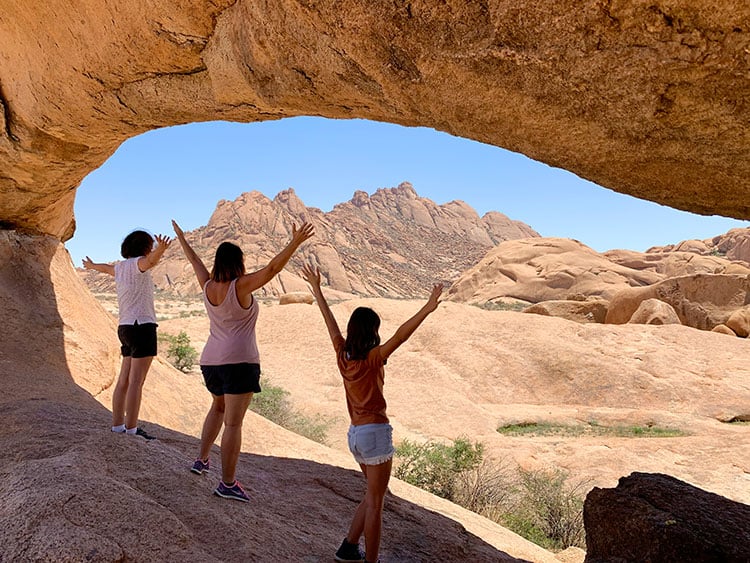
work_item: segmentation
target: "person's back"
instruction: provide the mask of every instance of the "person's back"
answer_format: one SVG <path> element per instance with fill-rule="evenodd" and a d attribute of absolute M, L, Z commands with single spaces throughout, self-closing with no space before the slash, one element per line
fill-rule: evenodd
<path fill-rule="evenodd" d="M 292 240 L 262 269 L 246 274 L 243 251 L 231 242 L 222 242 L 216 250 L 213 269 L 211 273 L 188 242 L 179 226 L 172 221 L 176 235 L 203 291 L 203 299 L 210 322 L 210 332 L 200 360 L 200 365 L 206 387 L 212 396 L 212 404 L 204 421 L 198 458 L 189 470 L 200 476 L 210 470 L 209 453 L 223 425 L 221 444 L 221 466 L 222 478 L 213 493 L 221 497 L 248 503 L 249 497 L 235 476 L 242 439 L 242 424 L 254 393 L 260 393 L 260 363 L 255 331 L 260 306 L 251 293 L 263 286 L 282 270 L 297 248 L 314 234 L 312 224 L 304 223 L 298 231 L 296 225 L 292 225 Z"/>
<path fill-rule="evenodd" d="M 391 425 L 386 414 L 386 402 L 383 395 L 385 363 L 390 355 L 409 338 L 430 313 L 437 308 L 443 285 L 435 284 L 427 303 L 413 316 L 400 326 L 394 335 L 381 345 L 379 336 L 380 318 L 371 308 L 356 307 L 349 320 L 345 340 L 321 290 L 319 269 L 305 266 L 302 271 L 303 278 L 309 283 L 323 317 L 337 356 L 337 363 L 343 379 L 347 404 L 351 421 L 347 437 L 350 451 L 364 473 L 367 483 L 367 493 L 356 510 L 348 532 L 334 556 L 335 561 L 378 562 L 382 525 L 382 511 L 394 454 Z M 359 540 L 364 533 L 366 554 L 359 548 Z"/>
<path fill-rule="evenodd" d="M 343 380 L 347 405 L 352 425 L 358 425 L 389 422 L 386 412 L 387 404 L 383 394 L 385 374 L 384 363 L 377 348 L 370 349 L 366 359 L 360 360 L 350 359 L 345 348 L 345 342 L 342 338 L 336 347 L 338 367 Z"/>
<path fill-rule="evenodd" d="M 154 304 L 153 283 L 150 269 L 141 272 L 138 264 L 141 257 L 132 257 L 114 264 L 114 276 L 118 301 L 119 324 L 124 325 L 155 323 L 156 317 Z"/>
<path fill-rule="evenodd" d="M 255 329 L 259 311 L 258 301 L 251 297 L 251 305 L 247 308 L 243 307 L 239 301 L 236 290 L 237 278 L 230 282 L 223 300 L 219 302 L 212 302 L 208 294 L 221 295 L 208 290 L 218 283 L 208 280 L 204 286 L 203 298 L 210 324 L 209 336 L 203 350 L 200 361 L 200 365 L 216 365 L 242 363 L 259 363 L 260 361 L 255 333 Z"/>
<path fill-rule="evenodd" d="M 124 260 L 113 264 L 93 263 L 87 255 L 83 262 L 84 267 L 114 276 L 118 301 L 119 318 L 118 325 L 118 337 L 121 344 L 122 364 L 112 396 L 112 432 L 141 436 L 148 439 L 154 438 L 137 426 L 143 385 L 153 358 L 157 353 L 157 322 L 154 304 L 154 287 L 150 271 L 159 261 L 171 242 L 168 237 L 157 235 L 155 240 L 148 232 L 137 230 L 126 236 L 121 245 L 121 254 Z"/>

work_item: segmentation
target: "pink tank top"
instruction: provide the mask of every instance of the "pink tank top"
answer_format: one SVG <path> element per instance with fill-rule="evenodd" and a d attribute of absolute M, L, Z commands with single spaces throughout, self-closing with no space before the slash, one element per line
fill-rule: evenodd
<path fill-rule="evenodd" d="M 200 359 L 200 365 L 219 365 L 243 363 L 260 363 L 259 354 L 256 341 L 255 328 L 259 310 L 257 300 L 253 298 L 251 306 L 247 309 L 242 307 L 236 295 L 236 286 L 237 278 L 231 282 L 225 298 L 220 305 L 212 305 L 206 294 L 206 289 L 211 280 L 204 285 L 203 297 L 210 323 L 210 333 Z"/>

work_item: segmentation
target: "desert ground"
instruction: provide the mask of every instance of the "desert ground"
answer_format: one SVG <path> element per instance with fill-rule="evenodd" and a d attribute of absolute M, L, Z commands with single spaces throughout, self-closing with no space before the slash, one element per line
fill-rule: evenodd
<path fill-rule="evenodd" d="M 238 475 L 252 495 L 251 507 L 237 507 L 211 495 L 217 474 L 198 477 L 187 471 L 197 451 L 202 420 L 210 399 L 196 371 L 185 375 L 157 357 L 146 383 L 140 416 L 143 426 L 160 439 L 150 442 L 109 433 L 111 393 L 120 362 L 111 298 L 95 299 L 72 268 L 69 255 L 58 242 L 16 235 L 6 247 L 24 257 L 23 268 L 0 268 L 3 306 L 10 312 L 0 363 L 3 372 L 0 406 L 4 419 L 0 447 L 11 454 L 0 459 L 0 543 L 8 560 L 187 560 L 328 561 L 362 492 L 362 478 L 344 445 L 345 413 L 343 391 L 320 315 L 315 305 L 263 301 L 258 330 L 264 373 L 272 383 L 289 391 L 296 408 L 333 419 L 327 447 L 292 433 L 251 412 L 247 415 Z M 748 386 L 747 340 L 676 325 L 665 326 L 580 324 L 559 318 L 492 310 L 446 301 L 388 362 L 386 392 L 396 438 L 450 440 L 462 435 L 483 442 L 492 457 L 528 468 L 560 468 L 591 486 L 614 487 L 619 477 L 635 471 L 660 471 L 744 503 L 750 498 L 747 424 Z M 384 561 L 486 561 L 581 562 L 581 551 L 552 553 L 484 518 L 395 479 L 386 505 Z M 564 423 L 566 428 L 628 424 L 679 429 L 683 434 L 672 438 L 626 438 L 609 435 L 514 437 L 495 432 L 499 425 L 536 421 Z M 200 302 L 193 298 L 159 303 L 160 332 L 175 334 L 184 329 L 199 350 L 208 330 Z M 421 305 L 415 300 L 347 299 L 338 296 L 332 310 L 342 324 L 357 304 L 372 305 L 381 315 L 386 336 Z M 234 529 L 240 537 L 235 543 L 217 542 L 216 529 Z M 29 330 L 29 315 L 34 315 L 34 333 Z"/>
<path fill-rule="evenodd" d="M 750 424 L 750 385 L 747 341 L 677 325 L 660 326 L 580 324 L 562 319 L 507 311 L 490 311 L 446 301 L 389 361 L 386 372 L 386 395 L 396 443 L 403 439 L 450 441 L 463 436 L 483 443 L 489 456 L 505 464 L 530 469 L 561 469 L 586 487 L 615 487 L 618 478 L 634 471 L 666 473 L 740 502 L 750 502 Z M 303 304 L 280 305 L 274 300 L 262 301 L 258 332 L 264 378 L 288 391 L 297 410 L 329 420 L 328 444 L 335 450 L 346 453 L 346 406 L 332 348 L 316 305 Z M 160 331 L 170 334 L 186 331 L 194 347 L 200 352 L 208 332 L 208 323 L 198 297 L 179 300 L 159 300 Z M 337 301 L 331 306 L 343 330 L 350 311 L 361 305 L 373 307 L 384 318 L 380 333 L 385 338 L 421 306 L 418 300 L 354 299 Z M 676 437 L 621 437 L 608 432 L 595 436 L 585 430 L 593 428 L 653 428 L 679 431 Z M 542 423 L 559 428 L 554 434 L 537 436 L 511 436 L 496 431 L 500 425 Z M 250 448 L 262 448 L 264 436 L 253 436 Z M 198 369 L 183 377 L 200 381 Z"/>

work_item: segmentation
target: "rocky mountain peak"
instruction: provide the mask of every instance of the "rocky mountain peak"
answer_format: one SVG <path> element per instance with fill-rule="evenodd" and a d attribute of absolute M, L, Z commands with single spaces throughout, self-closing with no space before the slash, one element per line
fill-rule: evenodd
<path fill-rule="evenodd" d="M 308 220 L 315 224 L 316 236 L 303 246 L 290 265 L 265 291 L 274 294 L 305 289 L 305 285 L 295 273 L 304 261 L 319 265 L 331 288 L 342 292 L 374 296 L 411 297 L 422 296 L 435 281 L 451 283 L 465 270 L 473 265 L 493 247 L 504 240 L 539 236 L 532 228 L 498 213 L 488 214 L 481 218 L 469 205 L 456 201 L 441 205 L 419 196 L 412 183 L 404 182 L 395 187 L 378 189 L 372 195 L 360 190 L 355 191 L 351 200 L 337 205 L 328 213 L 305 205 L 292 188 L 279 192 L 272 200 L 257 191 L 243 193 L 233 201 L 220 201 L 206 226 L 187 234 L 208 266 L 218 244 L 226 240 L 239 244 L 245 252 L 249 269 L 263 266 L 288 243 L 293 224 Z M 192 272 L 178 248 L 171 248 L 154 271 L 154 280 L 162 289 L 185 293 L 198 292 Z"/>
<path fill-rule="evenodd" d="M 281 206 L 290 212 L 303 216 L 307 209 L 304 203 L 296 194 L 293 188 L 289 188 L 278 193 L 274 199 L 273 202 Z"/>
<path fill-rule="evenodd" d="M 370 204 L 370 198 L 368 193 L 364 191 L 360 190 L 356 190 L 351 200 L 350 201 L 354 206 L 359 207 L 363 207 Z"/>

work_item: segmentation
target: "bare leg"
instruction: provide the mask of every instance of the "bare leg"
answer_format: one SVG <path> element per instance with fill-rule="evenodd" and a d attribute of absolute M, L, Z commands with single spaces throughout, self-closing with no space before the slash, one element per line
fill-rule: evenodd
<path fill-rule="evenodd" d="M 123 357 L 117 382 L 113 392 L 112 401 L 112 426 L 118 426 L 124 423 L 125 419 L 125 398 L 127 394 L 131 359 L 130 357 Z"/>
<path fill-rule="evenodd" d="M 366 506 L 364 528 L 366 557 L 367 561 L 374 562 L 378 561 L 379 550 L 382 526 L 382 514 L 385 495 L 391 472 L 392 464 L 392 459 L 383 464 L 367 466 L 367 491 L 365 499 Z"/>
<path fill-rule="evenodd" d="M 224 397 L 212 394 L 213 401 L 209 411 L 206 416 L 202 430 L 199 459 L 204 460 L 208 459 L 212 447 L 221 429 L 223 423 L 225 410 Z"/>
<path fill-rule="evenodd" d="M 367 505 L 366 502 L 366 498 L 364 498 L 357 507 L 356 511 L 351 523 L 347 536 L 347 542 L 354 544 L 358 544 L 361 536 L 364 531 L 365 517 Z M 367 481 L 367 466 L 363 464 L 359 465 Z"/>
<path fill-rule="evenodd" d="M 224 396 L 225 409 L 224 416 L 224 430 L 221 443 L 222 479 L 226 485 L 231 485 L 235 480 L 235 473 L 242 440 L 242 425 L 244 417 L 252 399 L 253 393 L 232 395 L 228 394 Z"/>
<path fill-rule="evenodd" d="M 130 368 L 128 386 L 125 402 L 125 423 L 127 428 L 133 428 L 137 426 L 143 386 L 148 371 L 154 357 L 146 357 L 144 358 L 132 358 Z"/>

